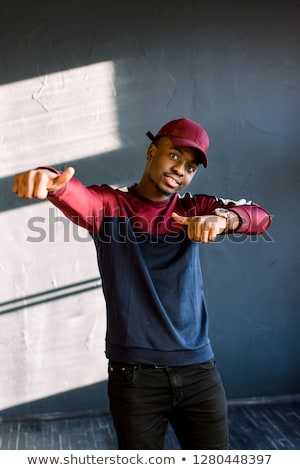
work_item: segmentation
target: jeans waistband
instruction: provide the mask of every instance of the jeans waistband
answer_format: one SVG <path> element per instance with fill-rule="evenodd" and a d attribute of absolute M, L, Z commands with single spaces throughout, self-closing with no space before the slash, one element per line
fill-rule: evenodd
<path fill-rule="evenodd" d="M 125 362 L 119 361 L 109 360 L 109 367 L 123 368 L 142 369 L 165 369 L 169 367 L 171 367 L 167 365 L 155 364 L 133 363 L 135 362 Z"/>

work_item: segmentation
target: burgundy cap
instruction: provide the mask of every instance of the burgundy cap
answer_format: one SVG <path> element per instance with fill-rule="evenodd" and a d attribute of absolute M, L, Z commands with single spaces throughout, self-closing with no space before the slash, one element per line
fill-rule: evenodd
<path fill-rule="evenodd" d="M 184 146 L 195 148 L 201 152 L 203 166 L 207 168 L 207 157 L 206 153 L 208 149 L 209 145 L 209 138 L 207 133 L 203 127 L 198 123 L 190 119 L 186 118 L 181 118 L 179 119 L 173 120 L 167 123 L 159 130 L 155 136 L 149 131 L 145 134 L 153 141 L 160 136 L 166 136 L 170 138 L 175 145 Z"/>

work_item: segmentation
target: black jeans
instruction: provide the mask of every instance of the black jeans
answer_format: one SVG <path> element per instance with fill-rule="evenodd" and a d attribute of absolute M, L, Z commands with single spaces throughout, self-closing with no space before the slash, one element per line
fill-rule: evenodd
<path fill-rule="evenodd" d="M 151 450 L 164 448 L 164 439 L 168 424 L 171 423 L 182 449 L 228 449 L 227 405 L 225 394 L 221 379 L 214 360 L 195 365 L 157 368 L 135 364 L 116 362 L 110 362 L 109 367 L 108 393 L 110 400 L 110 409 L 113 419 L 118 439 L 119 449 L 146 449 Z"/>

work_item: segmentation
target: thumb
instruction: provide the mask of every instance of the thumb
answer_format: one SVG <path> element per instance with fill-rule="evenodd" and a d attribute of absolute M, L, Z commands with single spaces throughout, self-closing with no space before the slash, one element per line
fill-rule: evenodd
<path fill-rule="evenodd" d="M 187 225 L 189 224 L 189 220 L 188 220 L 189 218 L 187 217 L 178 215 L 176 212 L 172 212 L 172 216 L 175 221 L 180 224 Z"/>
<path fill-rule="evenodd" d="M 75 169 L 72 167 L 68 167 L 64 172 L 58 175 L 54 180 L 51 185 L 51 188 L 58 189 L 64 185 L 68 183 L 73 176 L 75 172 Z"/>

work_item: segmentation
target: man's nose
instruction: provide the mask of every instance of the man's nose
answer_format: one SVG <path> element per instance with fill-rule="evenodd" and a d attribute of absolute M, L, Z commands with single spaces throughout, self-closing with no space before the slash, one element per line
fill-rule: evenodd
<path fill-rule="evenodd" d="M 172 170 L 179 176 L 184 176 L 185 172 L 185 166 L 183 162 L 175 162 L 172 167 Z"/>

